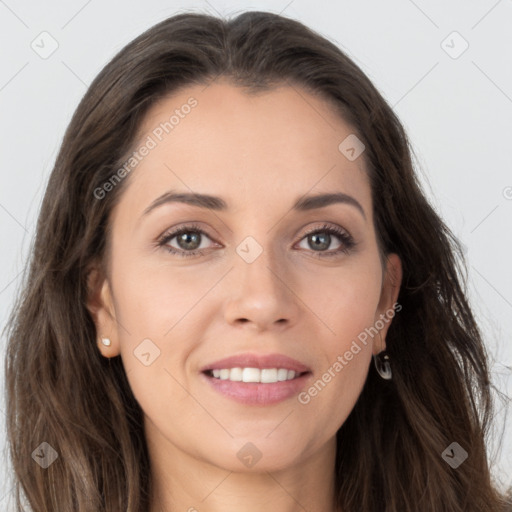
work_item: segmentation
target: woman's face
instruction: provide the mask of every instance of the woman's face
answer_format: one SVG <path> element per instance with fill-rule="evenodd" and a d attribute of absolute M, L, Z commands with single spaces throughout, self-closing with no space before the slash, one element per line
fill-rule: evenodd
<path fill-rule="evenodd" d="M 189 456 L 232 471 L 275 470 L 296 465 L 317 454 L 334 454 L 335 435 L 357 401 L 368 373 L 372 354 L 382 350 L 401 278 L 400 259 L 392 254 L 385 274 L 381 265 L 374 228 L 370 187 L 359 145 L 350 128 L 324 102 L 300 89 L 286 86 L 252 97 L 227 82 L 219 81 L 209 86 L 192 86 L 157 103 L 149 112 L 140 131 L 136 167 L 117 174 L 129 182 L 111 216 L 111 270 L 108 280 L 98 281 L 98 308 L 93 309 L 99 334 L 111 338 L 111 347 L 99 346 L 105 357 L 121 356 L 133 392 L 145 415 L 146 437 L 154 452 L 166 457 Z M 337 201 L 311 200 L 322 194 L 339 194 Z M 376 324 L 382 328 L 380 337 L 367 334 Z"/>

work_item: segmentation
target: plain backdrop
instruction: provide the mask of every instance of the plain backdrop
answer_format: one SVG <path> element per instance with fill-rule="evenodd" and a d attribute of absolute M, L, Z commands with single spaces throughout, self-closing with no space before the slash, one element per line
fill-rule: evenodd
<path fill-rule="evenodd" d="M 245 10 L 267 10 L 299 20 L 337 44 L 364 70 L 398 115 L 407 130 L 417 156 L 416 167 L 430 201 L 465 246 L 468 265 L 468 292 L 491 358 L 493 383 L 509 398 L 496 404 L 495 441 L 488 445 L 495 476 L 506 486 L 512 483 L 512 427 L 510 417 L 505 415 L 512 391 L 512 272 L 510 266 L 512 251 L 511 221 L 512 217 L 512 30 L 512 0 L 453 1 L 425 0 L 356 1 L 300 0 L 220 2 L 216 1 L 51 0 L 44 2 L 13 0 L 0 0 L 0 140 L 2 144 L 0 167 L 0 329 L 4 328 L 30 245 L 42 196 L 66 127 L 87 86 L 115 53 L 150 26 L 178 12 L 195 11 L 228 17 Z M 2 393 L 0 411 L 0 510 L 10 510 L 12 497 L 5 438 L 3 364 L 0 373 Z M 3 362 L 6 343 L 4 334 L 0 342 L 0 354 Z"/>

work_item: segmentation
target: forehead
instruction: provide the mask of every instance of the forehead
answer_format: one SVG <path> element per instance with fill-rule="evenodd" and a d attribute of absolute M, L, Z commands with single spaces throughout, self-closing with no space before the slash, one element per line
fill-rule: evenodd
<path fill-rule="evenodd" d="M 296 86 L 285 85 L 253 95 L 225 81 L 220 80 L 210 85 L 192 85 L 162 99 L 149 109 L 139 130 L 135 150 L 144 146 L 150 147 L 138 161 L 129 177 L 130 183 L 122 200 L 131 212 L 140 214 L 154 198 L 171 189 L 187 192 L 196 192 L 226 197 L 229 206 L 239 211 L 243 208 L 269 209 L 282 208 L 304 194 L 336 191 L 353 195 L 370 210 L 371 195 L 363 156 L 351 161 L 339 150 L 339 145 L 355 131 L 327 103 Z"/>

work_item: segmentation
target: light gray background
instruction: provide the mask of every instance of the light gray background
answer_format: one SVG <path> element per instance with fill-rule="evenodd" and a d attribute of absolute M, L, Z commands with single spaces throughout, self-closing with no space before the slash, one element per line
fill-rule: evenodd
<path fill-rule="evenodd" d="M 512 212 L 512 30 L 512 0 L 429 2 L 424 0 L 358 1 L 296 0 L 240 2 L 147 0 L 143 1 L 53 0 L 47 2 L 0 0 L 0 44 L 1 50 L 0 87 L 0 139 L 2 143 L 0 174 L 0 251 L 0 330 L 4 327 L 32 237 L 42 196 L 66 127 L 88 84 L 119 49 L 149 27 L 175 13 L 192 10 L 227 16 L 245 10 L 268 10 L 298 19 L 339 45 L 364 70 L 394 109 L 406 127 L 418 159 L 419 172 L 431 201 L 466 247 L 469 266 L 468 291 L 491 356 L 493 381 L 509 398 L 512 394 L 512 273 L 510 267 L 512 248 L 511 226 Z M 490 457 L 496 457 L 492 471 L 503 484 L 511 485 L 512 477 L 512 428 L 510 416 L 504 417 L 504 402 L 497 402 L 496 441 L 489 445 Z M 4 428 L 4 403 L 2 395 L 0 421 L 0 510 L 7 510 L 11 497 Z M 45 60 L 32 49 L 31 42 L 50 48 L 48 39 L 41 43 L 43 30 L 58 42 L 58 49 Z M 5 336 L 0 343 L 2 393 Z"/>

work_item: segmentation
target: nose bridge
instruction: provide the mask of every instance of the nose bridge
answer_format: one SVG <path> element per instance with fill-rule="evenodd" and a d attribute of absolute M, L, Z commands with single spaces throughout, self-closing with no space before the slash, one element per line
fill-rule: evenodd
<path fill-rule="evenodd" d="M 275 241 L 271 235 L 267 234 L 263 235 L 257 235 L 260 241 L 257 240 L 254 236 L 250 235 L 243 239 L 236 248 L 236 253 L 238 257 L 235 264 L 237 268 L 240 281 L 243 286 L 262 293 L 276 296 L 287 295 L 283 289 L 284 285 L 281 280 L 285 277 L 280 274 L 287 273 L 282 263 L 284 255 L 280 255 L 278 250 L 275 246 Z"/>
<path fill-rule="evenodd" d="M 261 244 L 254 236 L 247 236 L 243 241 L 239 243 L 236 249 L 236 253 L 241 261 L 237 261 L 237 265 L 240 269 L 240 278 L 247 284 L 249 284 L 256 289 L 260 288 L 266 292 L 274 291 L 274 293 L 280 293 L 282 285 L 276 275 L 282 273 L 279 269 L 284 269 L 284 265 L 280 264 L 283 255 L 279 255 L 277 248 L 272 246 L 274 242 L 271 236 L 267 236 Z M 259 236 L 260 242 L 262 237 Z"/>
<path fill-rule="evenodd" d="M 298 312 L 298 307 L 295 296 L 291 289 L 291 283 L 288 283 L 290 273 L 285 269 L 284 255 L 279 256 L 279 250 L 271 245 L 276 243 L 272 236 L 268 234 L 257 236 L 261 241 L 250 235 L 243 239 L 235 248 L 234 273 L 232 277 L 234 284 L 229 305 L 226 311 L 227 319 L 232 322 L 237 320 L 250 321 L 257 324 L 261 327 L 285 320 L 292 322 L 296 319 Z"/>

